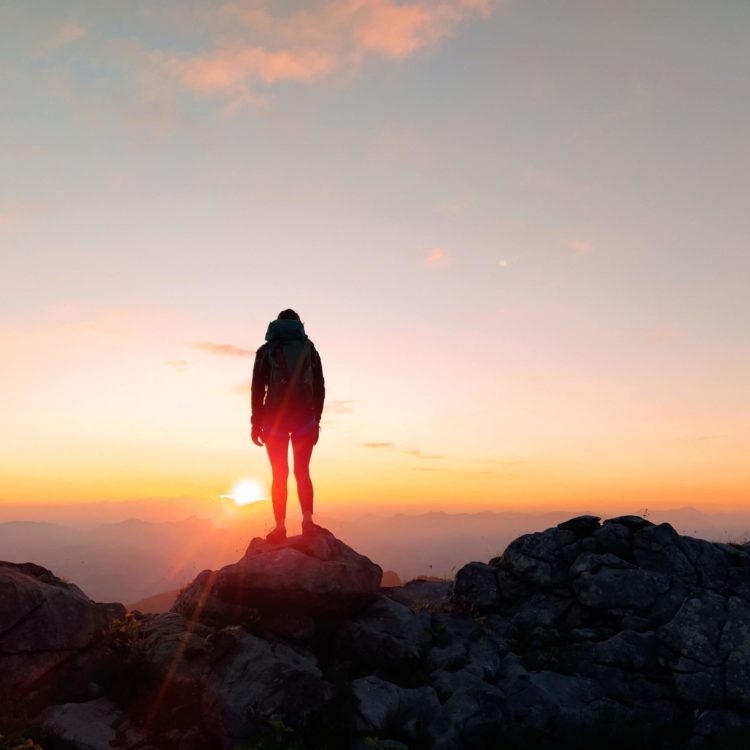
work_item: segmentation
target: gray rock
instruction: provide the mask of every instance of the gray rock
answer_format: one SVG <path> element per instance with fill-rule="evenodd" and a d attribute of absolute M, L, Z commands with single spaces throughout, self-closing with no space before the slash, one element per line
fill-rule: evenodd
<path fill-rule="evenodd" d="M 512 619 L 513 627 L 517 630 L 527 630 L 536 627 L 552 627 L 560 621 L 571 605 L 571 600 L 551 593 L 544 592 L 532 595 L 522 602 Z"/>
<path fill-rule="evenodd" d="M 436 750 L 450 750 L 461 747 L 477 750 L 493 750 L 498 747 L 498 735 L 506 730 L 506 719 L 504 713 L 505 700 L 502 691 L 489 685 L 479 685 L 470 687 L 462 687 L 453 692 L 450 697 L 438 711 L 430 726 L 430 732 L 437 739 L 432 748 Z"/>
<path fill-rule="evenodd" d="M 496 567 L 477 562 L 472 562 L 462 567 L 456 574 L 453 589 L 453 600 L 458 607 L 469 611 L 484 612 L 490 612 L 498 609 L 500 602 Z"/>
<path fill-rule="evenodd" d="M 524 582 L 542 587 L 549 587 L 565 583 L 568 579 L 568 566 L 577 556 L 580 546 L 578 534 L 568 529 L 553 528 L 546 531 L 523 535 L 512 542 L 503 554 L 503 563 L 512 574 Z"/>
<path fill-rule="evenodd" d="M 633 556 L 638 565 L 647 570 L 657 571 L 687 586 L 692 586 L 698 584 L 698 574 L 696 568 L 683 551 L 680 542 L 680 537 L 672 526 L 666 522 L 655 526 L 645 527 L 636 531 L 634 535 Z"/>
<path fill-rule="evenodd" d="M 499 564 L 493 567 L 497 567 L 497 580 L 499 597 L 502 605 L 511 605 L 515 603 L 521 602 L 533 592 L 533 586 L 518 579 L 507 566 L 504 560 L 501 558 Z"/>
<path fill-rule="evenodd" d="M 567 740 L 597 733 L 604 726 L 614 727 L 626 724 L 632 713 L 623 706 L 607 698 L 595 681 L 585 678 L 544 671 L 533 673 L 517 672 L 509 676 L 505 689 L 511 715 L 518 726 L 528 728 Z"/>
<path fill-rule="evenodd" d="M 468 658 L 466 645 L 460 642 L 456 642 L 444 647 L 434 647 L 429 650 L 427 657 L 427 664 L 428 668 L 431 672 L 440 670 L 455 671 L 468 663 Z"/>
<path fill-rule="evenodd" d="M 732 711 L 722 710 L 709 710 L 698 712 L 693 729 L 693 737 L 688 748 L 721 747 L 719 743 L 710 743 L 711 740 L 725 740 L 737 742 L 736 747 L 746 746 L 746 744 L 740 745 L 737 741 L 744 739 L 746 743 L 750 735 L 750 720 Z"/>
<path fill-rule="evenodd" d="M 654 525 L 654 524 L 641 516 L 629 515 L 622 515 L 604 521 L 603 525 L 614 524 L 618 524 L 632 530 L 636 530 Z"/>
<path fill-rule="evenodd" d="M 469 645 L 469 664 L 473 667 L 480 669 L 486 681 L 493 682 L 498 678 L 501 668 L 503 658 L 506 652 L 499 649 L 496 641 L 487 637 L 481 637 Z"/>
<path fill-rule="evenodd" d="M 373 676 L 353 680 L 350 688 L 359 705 L 354 720 L 354 728 L 357 732 L 377 735 L 400 731 L 414 738 L 420 730 L 426 729 L 440 705 L 435 690 L 431 687 L 407 688 L 401 687 Z"/>
<path fill-rule="evenodd" d="M 110 750 L 116 736 L 115 725 L 121 715 L 120 709 L 105 697 L 82 703 L 71 703 L 53 706 L 44 711 L 41 722 L 43 730 L 49 735 L 59 741 L 69 743 L 79 750 Z"/>
<path fill-rule="evenodd" d="M 74 661 L 110 632 L 113 616 L 125 614 L 122 605 L 95 604 L 76 586 L 63 581 L 44 568 L 30 563 L 20 564 L 0 562 L 0 704 L 8 708 L 13 706 L 37 683 L 66 662 Z"/>
<path fill-rule="evenodd" d="M 455 671 L 437 671 L 430 676 L 431 682 L 441 701 L 445 701 L 456 692 L 460 690 L 484 690 L 491 687 L 484 677 L 484 670 L 473 665 L 468 665 Z"/>
<path fill-rule="evenodd" d="M 266 636 L 273 638 L 280 638 L 281 640 L 295 642 L 302 644 L 310 644 L 314 639 L 316 632 L 316 626 L 314 618 L 304 614 L 296 613 L 278 612 L 280 613 L 265 613 L 259 616 L 258 627 Z"/>
<path fill-rule="evenodd" d="M 177 599 L 172 609 L 190 619 L 203 619 L 224 624 L 245 624 L 248 620 L 253 621 L 263 612 L 291 612 L 309 615 L 343 615 L 360 609 L 377 594 L 383 570 L 366 557 L 358 553 L 329 533 L 310 536 L 293 536 L 281 545 L 272 545 L 261 539 L 254 539 L 241 560 L 216 572 L 204 571 Z"/>
<path fill-rule="evenodd" d="M 657 631 L 660 639 L 675 653 L 689 658 L 707 666 L 720 666 L 723 660 L 719 647 L 719 641 L 726 619 L 726 604 L 724 598 L 710 591 L 699 591 L 686 600 L 671 620 Z"/>
<path fill-rule="evenodd" d="M 719 644 L 720 651 L 727 654 L 725 665 L 725 687 L 727 700 L 731 706 L 743 711 L 750 711 L 750 603 L 740 597 L 730 597 L 728 601 L 726 623 L 722 632 Z"/>
<path fill-rule="evenodd" d="M 600 517 L 593 515 L 581 515 L 570 519 L 557 525 L 557 529 L 570 530 L 577 534 L 584 536 L 592 533 L 599 528 Z"/>
<path fill-rule="evenodd" d="M 272 720 L 279 720 L 296 730 L 301 730 L 327 706 L 334 694 L 333 687 L 324 680 L 312 654 L 307 654 L 280 644 L 274 644 L 244 632 L 239 628 L 226 628 L 225 640 L 234 642 L 223 651 L 204 681 L 205 686 L 201 703 L 202 724 L 223 748 L 232 748 L 265 727 Z"/>
<path fill-rule="evenodd" d="M 729 545 L 714 544 L 705 540 L 684 536 L 679 541 L 680 547 L 696 572 L 698 584 L 703 587 L 719 592 L 723 591 L 726 585 L 728 576 L 733 564 L 740 565 L 745 557 L 750 568 L 750 557 L 737 550 Z"/>
<path fill-rule="evenodd" d="M 431 640 L 429 628 L 430 616 L 426 613 L 422 616 L 415 613 L 409 608 L 381 595 L 373 601 L 362 613 L 345 623 L 340 634 L 340 640 L 343 651 L 349 655 L 361 669 L 389 674 L 411 668 L 416 665 Z"/>
<path fill-rule="evenodd" d="M 392 587 L 380 589 L 382 594 L 413 609 L 427 609 L 431 611 L 440 611 L 449 607 L 453 585 L 453 581 L 438 581 L 415 579 L 399 587 Z"/>
<path fill-rule="evenodd" d="M 188 660 L 205 655 L 208 650 L 205 638 L 191 630 L 195 626 L 187 622 L 181 615 L 174 613 L 147 615 L 139 622 L 138 638 L 133 647 L 134 653 L 162 671 L 171 667 L 175 659 L 175 655 L 179 653 L 181 658 Z M 202 627 L 200 633 L 205 632 Z"/>
<path fill-rule="evenodd" d="M 653 633 L 643 634 L 624 630 L 605 640 L 594 644 L 592 656 L 597 663 L 606 665 L 615 666 L 628 671 L 649 671 L 654 669 L 657 665 L 659 642 Z"/>
<path fill-rule="evenodd" d="M 631 537 L 629 529 L 624 524 L 609 522 L 605 522 L 594 534 L 594 539 L 599 552 L 612 554 L 622 558 L 626 558 L 630 556 L 631 544 Z"/>
<path fill-rule="evenodd" d="M 587 607 L 602 609 L 608 608 L 644 610 L 649 610 L 655 603 L 658 597 L 666 593 L 670 587 L 669 577 L 660 573 L 644 570 L 628 563 L 610 554 L 598 555 L 583 553 L 576 561 L 571 570 L 576 576 L 573 582 L 573 588 L 580 603 Z"/>
<path fill-rule="evenodd" d="M 689 706 L 704 709 L 722 706 L 724 697 L 724 687 L 722 677 L 722 671 L 720 667 L 711 667 L 682 655 L 673 667 L 673 676 L 676 693 L 682 702 Z"/>
<path fill-rule="evenodd" d="M 431 629 L 435 642 L 441 645 L 446 645 L 456 642 L 464 644 L 479 636 L 481 629 L 475 617 L 468 613 L 461 612 L 453 613 L 433 613 L 431 619 Z M 489 614 L 485 619 L 485 627 L 491 621 L 497 621 L 506 622 L 506 620 Z"/>

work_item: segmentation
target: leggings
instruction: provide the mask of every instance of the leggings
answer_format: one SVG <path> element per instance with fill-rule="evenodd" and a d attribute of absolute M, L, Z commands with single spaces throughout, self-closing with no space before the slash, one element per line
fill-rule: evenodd
<path fill-rule="evenodd" d="M 271 491 L 275 522 L 284 522 L 286 517 L 287 491 L 287 482 L 289 473 L 288 456 L 288 447 L 291 438 L 294 461 L 294 471 L 300 505 L 303 513 L 313 513 L 313 487 L 309 472 L 309 464 L 314 444 L 314 431 L 307 430 L 300 433 L 272 430 L 265 434 L 265 444 L 272 468 L 272 487 Z"/>

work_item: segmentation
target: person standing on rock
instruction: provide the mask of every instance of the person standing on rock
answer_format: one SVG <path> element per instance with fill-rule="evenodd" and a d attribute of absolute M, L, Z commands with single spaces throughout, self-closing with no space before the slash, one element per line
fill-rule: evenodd
<path fill-rule="evenodd" d="M 313 487 L 309 471 L 309 464 L 313 448 L 318 442 L 325 390 L 321 359 L 314 345 L 307 336 L 299 316 L 294 310 L 286 309 L 268 327 L 265 337 L 266 342 L 256 351 L 251 390 L 252 406 L 251 439 L 258 446 L 265 445 L 272 468 L 272 501 L 276 527 L 265 537 L 272 542 L 282 542 L 286 537 L 287 478 L 289 473 L 288 450 L 291 440 L 298 496 L 303 516 L 302 531 L 307 535 L 327 531 L 313 522 Z"/>

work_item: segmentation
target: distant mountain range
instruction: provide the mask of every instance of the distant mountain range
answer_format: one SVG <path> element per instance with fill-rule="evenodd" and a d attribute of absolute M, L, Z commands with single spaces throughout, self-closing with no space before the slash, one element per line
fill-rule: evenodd
<path fill-rule="evenodd" d="M 164 608 L 166 598 L 206 568 L 216 569 L 240 558 L 251 538 L 267 532 L 271 517 L 269 502 L 261 502 L 230 524 L 224 525 L 194 517 L 178 521 L 151 522 L 132 518 L 115 523 L 92 525 L 72 525 L 34 521 L 13 521 L 0 524 L 0 559 L 16 562 L 36 562 L 73 581 L 96 601 L 118 601 L 141 608 Z M 521 534 L 546 529 L 574 515 L 571 511 L 532 513 L 486 511 L 479 513 L 435 513 L 387 515 L 344 513 L 333 519 L 321 516 L 318 520 L 346 542 L 406 581 L 421 576 L 452 577 L 456 570 L 471 560 L 486 560 L 503 552 L 508 543 Z M 690 507 L 649 513 L 649 519 L 656 523 L 669 522 L 681 533 L 722 541 L 745 541 L 750 534 L 750 512 L 708 514 Z M 144 604 L 142 600 L 157 596 L 155 601 Z"/>

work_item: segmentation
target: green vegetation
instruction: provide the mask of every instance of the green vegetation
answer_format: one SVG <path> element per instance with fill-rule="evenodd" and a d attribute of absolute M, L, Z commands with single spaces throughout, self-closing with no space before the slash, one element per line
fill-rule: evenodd
<path fill-rule="evenodd" d="M 5 715 L 0 717 L 0 750 L 43 750 L 42 746 L 38 744 L 28 736 L 29 728 L 29 720 L 26 714 L 18 715 Z"/>
<path fill-rule="evenodd" d="M 129 611 L 122 619 L 116 617 L 113 622 L 114 630 L 114 635 L 112 643 L 114 649 L 118 651 L 129 651 L 137 640 L 140 623 L 135 617 L 134 613 Z"/>

